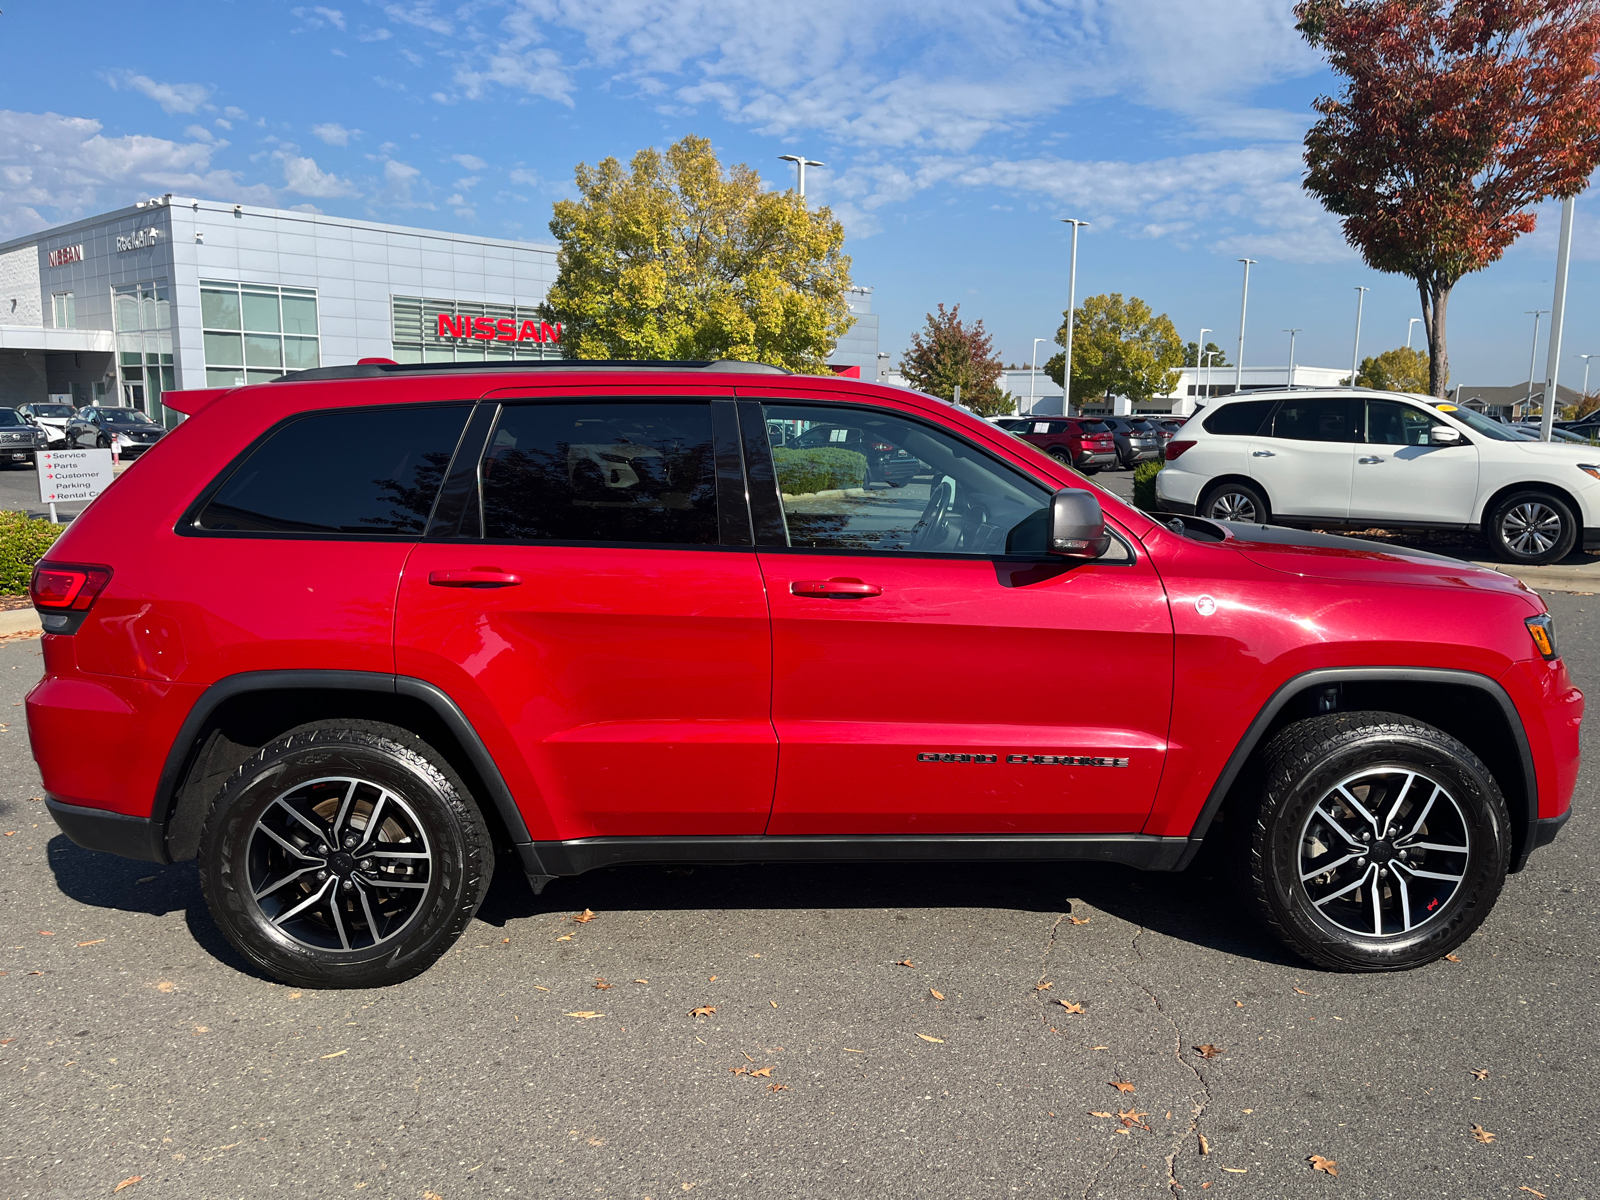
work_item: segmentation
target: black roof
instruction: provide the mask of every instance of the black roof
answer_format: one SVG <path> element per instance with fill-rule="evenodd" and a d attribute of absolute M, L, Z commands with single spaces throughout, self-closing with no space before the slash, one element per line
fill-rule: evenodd
<path fill-rule="evenodd" d="M 559 358 L 553 359 L 478 361 L 401 364 L 390 362 L 372 362 L 316 368 L 287 373 L 272 382 L 287 382 L 382 378 L 386 376 L 521 371 L 607 370 L 674 371 L 694 370 L 721 373 L 760 374 L 793 374 L 786 369 L 762 363 L 727 360 L 592 360 Z"/>

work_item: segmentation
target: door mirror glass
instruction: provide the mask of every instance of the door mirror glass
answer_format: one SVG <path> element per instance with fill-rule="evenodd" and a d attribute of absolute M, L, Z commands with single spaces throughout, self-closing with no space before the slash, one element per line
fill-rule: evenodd
<path fill-rule="evenodd" d="M 1067 557 L 1093 559 L 1100 557 L 1108 548 L 1110 541 L 1101 507 L 1097 497 L 1089 491 L 1077 489 L 1063 489 L 1053 495 L 1050 509 L 1049 552 Z"/>
<path fill-rule="evenodd" d="M 1436 425 L 1431 429 L 1430 438 L 1431 444 L 1439 446 L 1452 445 L 1460 445 L 1464 440 L 1461 432 L 1453 428 L 1441 425 Z"/>

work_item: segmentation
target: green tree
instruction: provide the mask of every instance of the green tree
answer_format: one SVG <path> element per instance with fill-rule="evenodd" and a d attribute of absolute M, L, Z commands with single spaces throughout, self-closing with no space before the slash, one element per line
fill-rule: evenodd
<path fill-rule="evenodd" d="M 1357 386 L 1384 390 L 1429 394 L 1430 362 L 1428 354 L 1420 350 L 1400 347 L 1369 357 L 1362 360 L 1356 379 Z"/>
<path fill-rule="evenodd" d="M 993 351 L 992 336 L 986 332 L 981 318 L 969 324 L 959 318 L 959 304 L 948 310 L 941 302 L 936 313 L 926 313 L 924 329 L 912 333 L 910 348 L 899 365 L 907 381 L 920 391 L 948 401 L 953 400 L 956 386 L 961 387 L 961 403 L 986 417 L 1016 411 L 1016 399 L 999 385 L 1002 363 Z"/>
<path fill-rule="evenodd" d="M 1208 341 L 1204 348 L 1208 357 L 1205 364 L 1200 364 L 1198 360 L 1198 344 L 1195 340 L 1185 344 L 1184 356 L 1182 365 L 1186 367 L 1194 367 L 1202 365 L 1213 367 L 1224 367 L 1229 365 L 1224 352 L 1213 342 Z"/>
<path fill-rule="evenodd" d="M 765 191 L 758 173 L 743 164 L 724 170 L 707 139 L 689 135 L 663 153 L 651 147 L 635 154 L 627 170 L 614 157 L 576 167 L 577 199 L 556 202 L 550 228 L 559 243 L 558 274 L 543 305 L 549 319 L 562 321 L 568 354 L 581 358 L 654 359 L 728 359 L 763 362 L 804 373 L 828 375 L 827 358 L 852 323 L 843 294 L 850 285 L 850 258 L 842 253 L 843 229 L 827 207 L 810 210 L 795 193 Z"/>
<path fill-rule="evenodd" d="M 1113 293 L 1087 297 L 1078 311 L 1073 337 L 1072 395 L 1077 398 L 1123 395 L 1137 402 L 1168 393 L 1176 386 L 1184 357 L 1184 346 L 1167 314 L 1154 315 L 1149 305 L 1139 298 Z M 1063 379 L 1064 353 L 1057 353 L 1046 364 L 1047 375 L 1060 385 Z M 1067 313 L 1054 341 L 1065 348 L 1068 326 Z"/>

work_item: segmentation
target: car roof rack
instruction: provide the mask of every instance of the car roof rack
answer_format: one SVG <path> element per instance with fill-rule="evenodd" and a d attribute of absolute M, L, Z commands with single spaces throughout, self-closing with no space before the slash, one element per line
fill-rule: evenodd
<path fill-rule="evenodd" d="M 729 360 L 615 360 L 558 358 L 553 359 L 478 361 L 403 364 L 386 361 L 364 361 L 355 364 L 315 368 L 287 373 L 270 382 L 291 382 L 381 378 L 398 375 L 413 375 L 560 370 L 693 371 L 751 374 L 794 374 L 786 369 L 764 363 Z"/>

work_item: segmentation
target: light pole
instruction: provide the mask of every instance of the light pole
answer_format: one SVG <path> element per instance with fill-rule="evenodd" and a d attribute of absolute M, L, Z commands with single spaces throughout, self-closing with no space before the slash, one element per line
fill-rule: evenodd
<path fill-rule="evenodd" d="M 1548 442 L 1553 439 L 1553 424 L 1559 404 L 1558 378 L 1564 327 L 1564 316 L 1575 205 L 1575 197 L 1568 197 L 1563 201 L 1558 248 L 1558 259 L 1551 314 L 1552 320 L 1547 358 L 1545 393 L 1541 426 L 1541 440 Z"/>
<path fill-rule="evenodd" d="M 1202 326 L 1196 345 L 1197 349 L 1196 356 L 1196 395 L 1199 396 L 1200 390 L 1201 369 L 1205 357 L 1206 335 L 1213 330 Z"/>
<path fill-rule="evenodd" d="M 1034 338 L 1033 343 L 1030 376 L 1030 390 L 1028 411 L 1030 415 L 1034 412 L 1036 400 L 1037 350 L 1038 345 L 1049 340 L 1045 338 Z"/>
<path fill-rule="evenodd" d="M 802 155 L 789 154 L 778 156 L 780 160 L 793 162 L 797 169 L 797 188 L 799 197 L 803 199 L 805 195 L 805 170 L 807 166 L 825 166 L 823 162 L 809 159 Z"/>
<path fill-rule="evenodd" d="M 1587 354 L 1577 356 L 1585 360 L 1585 370 L 1583 388 L 1583 398 L 1587 398 L 1588 394 L 1588 390 L 1587 386 L 1589 377 L 1590 360 L 1597 356 L 1592 354 Z"/>
<path fill-rule="evenodd" d="M 1290 334 L 1289 364 L 1287 378 L 1287 386 L 1292 389 L 1294 385 L 1295 361 L 1295 340 L 1298 332 L 1303 331 L 1303 327 L 1296 327 L 1283 330 Z"/>
<path fill-rule="evenodd" d="M 1369 288 L 1362 286 L 1357 286 L 1358 296 L 1358 308 L 1356 316 L 1355 334 L 1350 382 L 1351 389 L 1355 389 L 1359 363 L 1359 346 L 1364 298 L 1364 294 Z"/>
<path fill-rule="evenodd" d="M 1079 228 L 1090 222 L 1068 218 L 1060 220 L 1072 226 L 1071 256 L 1069 278 L 1069 303 L 1066 315 L 1066 338 L 1063 374 L 1063 416 L 1070 416 L 1070 378 L 1072 363 L 1073 334 L 1075 323 L 1075 287 L 1077 252 Z"/>
<path fill-rule="evenodd" d="M 1406 347 L 1409 351 L 1411 347 L 1414 326 L 1419 323 L 1423 323 L 1422 318 L 1411 318 L 1408 322 L 1408 329 Z"/>
<path fill-rule="evenodd" d="M 1204 363 L 1205 371 L 1205 382 L 1204 386 L 1209 401 L 1211 391 L 1210 378 L 1210 372 L 1211 366 L 1209 361 L 1222 352 L 1220 351 L 1207 351 L 1200 356 Z"/>
<path fill-rule="evenodd" d="M 1236 367 L 1235 393 L 1242 391 L 1242 377 L 1245 337 L 1245 329 L 1248 293 L 1249 268 L 1258 261 L 1245 258 L 1237 259 L 1244 265 L 1240 326 Z"/>
<path fill-rule="evenodd" d="M 1531 415 L 1531 405 L 1534 383 L 1534 374 L 1536 366 L 1539 328 L 1541 317 L 1550 310 L 1525 310 L 1525 315 L 1535 315 L 1533 340 L 1530 352 L 1530 362 L 1527 393 L 1524 408 L 1524 419 Z"/>

